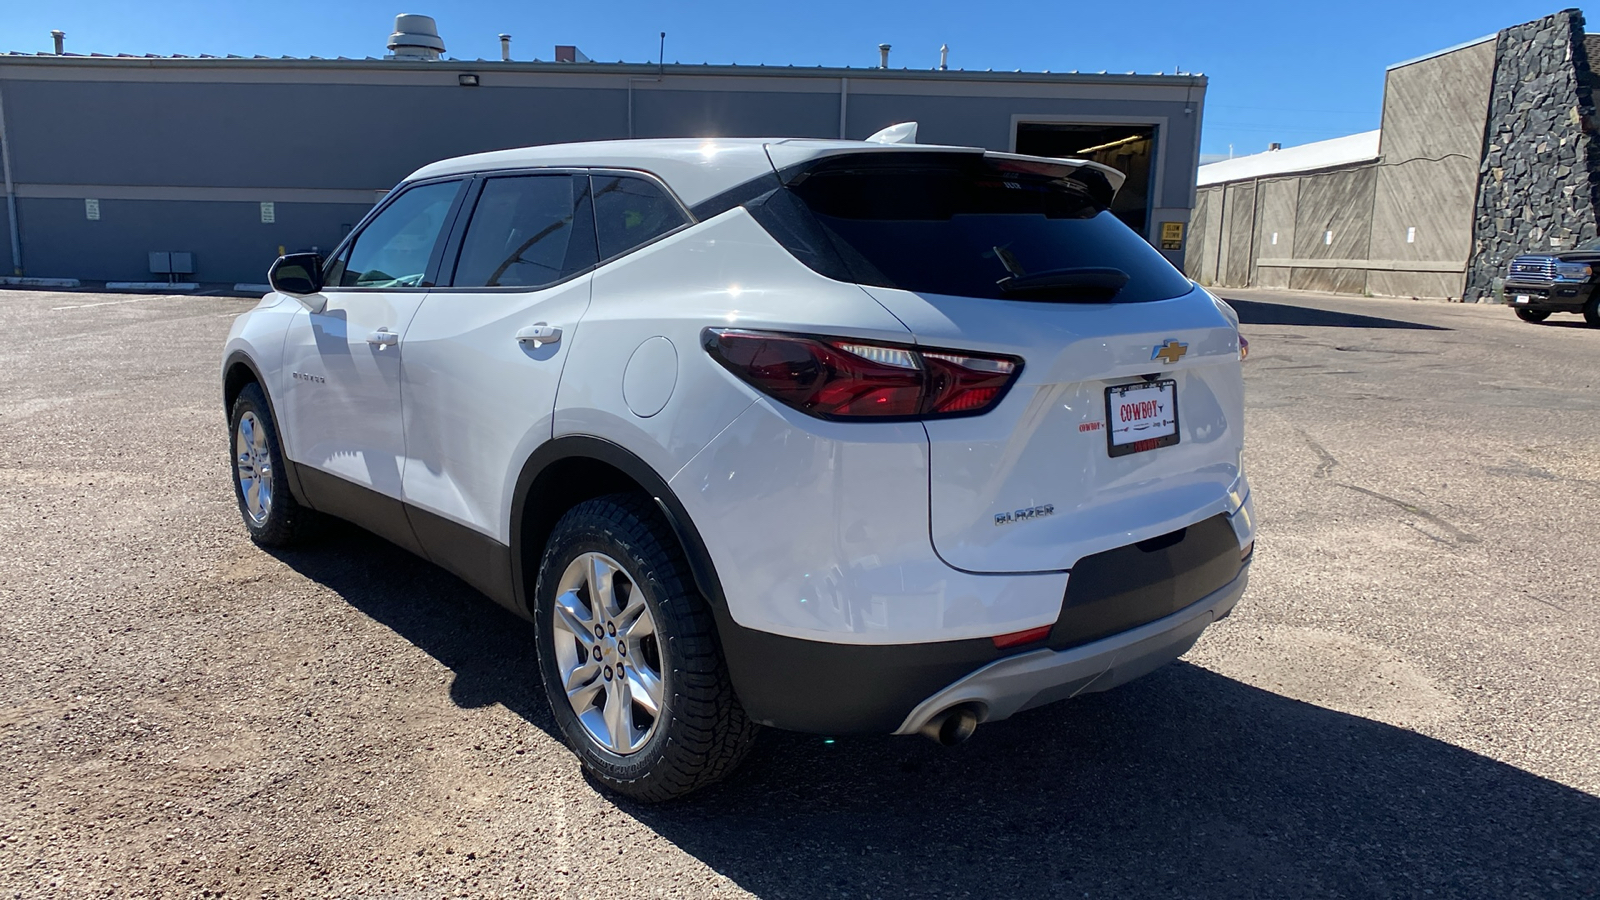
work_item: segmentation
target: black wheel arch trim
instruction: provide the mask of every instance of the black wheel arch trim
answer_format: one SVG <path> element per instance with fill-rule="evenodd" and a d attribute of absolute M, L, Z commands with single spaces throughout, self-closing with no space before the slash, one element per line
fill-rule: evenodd
<path fill-rule="evenodd" d="M 250 372 L 253 380 L 259 387 L 266 399 L 274 428 L 280 439 L 280 449 L 288 476 L 287 480 L 294 499 L 303 506 L 311 507 L 307 494 L 299 478 L 298 466 L 288 457 L 286 448 L 282 446 L 283 431 L 281 418 L 277 412 L 272 392 L 253 359 L 243 350 L 234 350 L 226 359 L 223 367 L 222 394 L 225 416 L 231 425 L 232 405 L 229 401 L 228 374 L 237 366 L 242 366 Z M 228 440 L 231 446 L 232 437 L 231 433 Z"/>
<path fill-rule="evenodd" d="M 663 477 L 642 459 L 620 445 L 606 439 L 587 435 L 569 435 L 547 441 L 535 450 L 524 464 L 516 482 L 511 510 L 510 537 L 513 591 L 524 615 L 532 616 L 532 594 L 537 577 L 537 560 L 545 548 L 532 548 L 532 566 L 524 532 L 528 517 L 531 490 L 541 475 L 558 463 L 574 459 L 593 460 L 613 467 L 642 487 L 652 498 L 684 551 L 695 586 L 713 607 L 720 625 L 727 614 L 726 600 L 704 541 L 681 503 Z"/>

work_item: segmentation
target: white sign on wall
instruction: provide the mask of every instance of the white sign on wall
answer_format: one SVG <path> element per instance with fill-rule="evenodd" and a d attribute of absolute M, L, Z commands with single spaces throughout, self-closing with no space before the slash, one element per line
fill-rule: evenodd
<path fill-rule="evenodd" d="M 264 224 L 275 224 L 275 203 L 271 201 L 264 201 L 260 203 L 260 221 Z"/>
<path fill-rule="evenodd" d="M 97 221 L 101 219 L 100 203 L 99 199 L 90 198 L 85 198 L 85 205 L 86 219 L 93 221 Z"/>

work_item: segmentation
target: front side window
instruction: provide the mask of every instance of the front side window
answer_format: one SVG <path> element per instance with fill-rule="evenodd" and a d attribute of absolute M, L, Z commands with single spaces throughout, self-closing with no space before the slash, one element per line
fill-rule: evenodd
<path fill-rule="evenodd" d="M 596 175 L 593 179 L 594 203 L 600 258 L 605 261 L 627 252 L 687 223 L 688 217 L 673 198 L 652 181 L 643 178 L 626 176 Z"/>
<path fill-rule="evenodd" d="M 539 287 L 559 282 L 593 266 L 597 262 L 595 236 L 590 209 L 588 176 L 562 174 L 488 178 L 476 205 L 463 240 L 452 284 L 457 287 Z"/>
<path fill-rule="evenodd" d="M 419 185 L 408 189 L 369 222 L 330 270 L 326 279 L 327 284 L 345 287 L 381 288 L 415 287 L 422 283 L 432 254 L 461 183 L 452 181 Z"/>

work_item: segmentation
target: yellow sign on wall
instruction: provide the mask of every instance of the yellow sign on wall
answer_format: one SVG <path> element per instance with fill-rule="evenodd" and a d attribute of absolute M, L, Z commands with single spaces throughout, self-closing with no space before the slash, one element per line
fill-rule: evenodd
<path fill-rule="evenodd" d="M 1183 243 L 1185 223 L 1181 222 L 1162 222 L 1160 232 L 1160 249 L 1174 251 L 1183 249 Z"/>

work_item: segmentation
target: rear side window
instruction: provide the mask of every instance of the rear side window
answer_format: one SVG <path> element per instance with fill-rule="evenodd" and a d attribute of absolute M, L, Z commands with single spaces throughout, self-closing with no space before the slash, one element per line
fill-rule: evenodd
<path fill-rule="evenodd" d="M 683 225 L 690 221 L 680 205 L 655 183 L 643 178 L 626 176 L 596 175 L 591 178 L 594 186 L 594 206 L 600 258 L 608 260 L 627 252 Z"/>
<path fill-rule="evenodd" d="M 491 178 L 486 180 L 464 236 L 452 284 L 458 287 L 539 287 L 562 281 L 593 266 L 597 261 L 587 176 L 555 174 Z"/>
<path fill-rule="evenodd" d="M 789 251 L 813 269 L 834 279 L 919 292 L 984 298 L 1068 302 L 1139 302 L 1173 298 L 1192 290 L 1192 284 L 1144 240 L 1106 210 L 1113 195 L 1108 181 L 1098 170 L 965 155 L 906 153 L 836 157 L 786 175 L 786 186 L 745 205 L 755 217 Z"/>
<path fill-rule="evenodd" d="M 420 286 L 424 278 L 432 255 L 461 184 L 458 180 L 418 185 L 407 189 L 385 208 L 359 233 L 343 255 L 330 269 L 325 279 L 328 284 L 346 287 L 393 288 Z"/>

